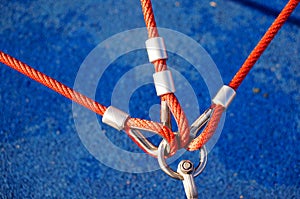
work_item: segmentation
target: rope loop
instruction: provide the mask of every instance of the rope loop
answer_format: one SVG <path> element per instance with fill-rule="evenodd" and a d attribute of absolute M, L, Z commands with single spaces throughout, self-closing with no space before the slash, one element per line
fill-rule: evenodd
<path fill-rule="evenodd" d="M 224 101 L 220 101 L 220 96 L 224 96 L 222 92 L 215 100 L 213 105 L 209 109 L 202 117 L 200 116 L 190 128 L 184 112 L 176 96 L 172 93 L 166 93 L 160 96 L 163 103 L 166 103 L 169 108 L 168 113 L 163 115 L 173 114 L 177 124 L 179 133 L 179 142 L 176 138 L 176 134 L 169 128 L 160 123 L 136 118 L 131 118 L 122 113 L 122 116 L 116 116 L 119 121 L 113 121 L 114 117 L 108 117 L 104 120 L 118 129 L 124 129 L 127 134 L 140 146 L 151 154 L 155 154 L 157 147 L 143 137 L 139 130 L 146 130 L 160 135 L 170 144 L 170 155 L 175 154 L 178 148 L 186 148 L 191 151 L 199 149 L 211 138 L 216 130 L 222 114 L 233 98 L 233 92 L 231 92 L 230 98 Z M 103 105 L 48 76 L 13 57 L 1 51 L 0 52 L 0 62 L 23 74 L 71 100 L 102 116 L 106 112 L 107 108 Z M 290 0 L 247 58 L 239 70 L 228 85 L 234 90 L 238 88 L 251 69 L 286 21 L 300 2 L 300 0 Z M 159 36 L 152 8 L 151 0 L 141 0 L 142 8 L 149 39 L 154 38 Z M 156 73 L 167 70 L 166 58 L 165 53 L 159 51 L 158 55 L 156 55 L 153 63 Z M 191 140 L 190 137 L 195 136 L 205 123 L 206 125 L 203 131 L 195 138 Z M 162 41 L 155 39 L 162 48 L 164 51 L 165 49 Z M 168 124 L 168 119 L 163 122 Z M 226 90 L 225 94 L 229 94 Z M 156 59 L 158 57 L 163 59 Z"/>
<path fill-rule="evenodd" d="M 178 142 L 175 135 L 170 128 L 159 123 L 147 120 L 145 120 L 137 118 L 129 118 L 126 122 L 125 127 L 125 131 L 130 138 L 144 151 L 154 157 L 157 157 L 157 147 L 142 134 L 141 131 L 147 131 L 161 136 L 169 145 L 169 157 L 173 155 L 177 152 L 178 148 Z"/>

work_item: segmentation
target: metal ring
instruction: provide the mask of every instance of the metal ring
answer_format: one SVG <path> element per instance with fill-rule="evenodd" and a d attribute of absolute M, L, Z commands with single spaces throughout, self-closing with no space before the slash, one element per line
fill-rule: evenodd
<path fill-rule="evenodd" d="M 183 180 L 183 176 L 171 169 L 166 162 L 165 155 L 165 150 L 168 145 L 168 143 L 164 140 L 162 140 L 158 148 L 158 155 L 157 153 L 158 162 L 161 168 L 166 174 L 175 179 L 182 180 Z M 207 151 L 204 145 L 200 150 L 199 152 L 200 158 L 198 166 L 195 169 L 193 173 L 193 177 L 195 177 L 199 175 L 204 169 L 207 163 Z"/>

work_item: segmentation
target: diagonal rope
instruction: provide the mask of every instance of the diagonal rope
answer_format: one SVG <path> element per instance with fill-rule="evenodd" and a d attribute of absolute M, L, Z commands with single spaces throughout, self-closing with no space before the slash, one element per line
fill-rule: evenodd
<path fill-rule="evenodd" d="M 300 1 L 298 0 L 290 0 L 286 5 L 278 16 L 261 39 L 256 46 L 252 51 L 243 64 L 231 81 L 230 80 L 229 86 L 235 90 L 237 90 L 237 89 L 258 60 L 268 46 L 274 38 L 283 25 L 287 20 L 299 3 Z"/>
<path fill-rule="evenodd" d="M 69 99 L 81 105 L 98 114 L 102 116 L 106 110 L 105 106 L 91 99 L 54 79 L 35 69 L 28 65 L 5 53 L 0 50 L 0 62 L 6 65 L 28 77 L 47 87 Z M 130 118 L 126 123 L 126 128 L 142 128 L 162 136 L 170 145 L 171 152 L 174 154 L 177 149 L 177 140 L 175 137 L 173 132 L 169 129 L 156 122 L 134 118 Z"/>
<path fill-rule="evenodd" d="M 229 84 L 229 86 L 235 90 L 239 87 L 242 82 L 250 71 L 256 62 L 263 53 L 283 25 L 287 20 L 297 6 L 299 4 L 300 0 L 290 0 L 286 5 L 278 16 L 255 47 L 239 70 L 233 78 Z M 193 151 L 198 149 L 202 147 L 213 135 L 216 130 L 224 109 L 222 109 L 217 105 L 214 111 L 212 116 L 203 132 L 197 137 L 193 140 L 191 142 L 188 147 L 188 150 Z"/>
<path fill-rule="evenodd" d="M 16 70 L 26 76 L 51 89 L 69 99 L 81 105 L 102 116 L 106 110 L 105 106 L 100 104 L 78 92 L 74 90 L 52 78 L 37 70 L 24 63 L 9 55 L 1 51 L 0 52 L 0 62 Z"/>
<path fill-rule="evenodd" d="M 224 107 L 220 105 L 212 105 L 213 111 L 213 112 L 209 121 L 205 128 L 198 137 L 197 137 L 191 141 L 187 148 L 187 150 L 192 151 L 197 150 L 206 144 L 214 134 L 217 128 L 223 112 L 224 111 Z"/>
<path fill-rule="evenodd" d="M 73 101 L 102 116 L 106 110 L 106 107 L 61 83 L 11 56 L 1 51 L 0 52 L 0 62 L 25 75 Z M 185 115 L 177 99 L 174 94 L 166 94 L 161 97 L 161 99 L 167 102 L 176 121 L 181 135 L 180 139 L 181 147 L 188 146 L 188 150 L 196 150 L 200 148 L 211 138 L 217 127 L 224 108 L 219 105 L 212 105 L 214 110 L 212 116 L 203 132 L 189 144 L 189 129 L 188 123 Z M 229 84 L 229 86 L 235 90 L 238 88 L 246 76 L 280 29 L 297 6 L 299 4 L 300 0 L 290 0 L 270 27 L 254 49 Z M 134 118 L 129 118 L 126 123 L 125 130 L 129 128 L 137 128 L 144 129 L 159 134 L 170 143 L 171 152 L 175 153 L 177 149 L 177 140 L 173 132 L 168 128 L 156 122 Z M 148 30 L 148 37 L 159 37 L 150 0 L 141 0 L 145 22 Z M 153 63 L 157 72 L 162 71 L 167 69 L 166 60 L 158 60 Z"/>

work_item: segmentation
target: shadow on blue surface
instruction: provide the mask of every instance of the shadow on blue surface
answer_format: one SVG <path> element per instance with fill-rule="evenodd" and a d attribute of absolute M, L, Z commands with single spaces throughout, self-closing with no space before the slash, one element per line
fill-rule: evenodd
<path fill-rule="evenodd" d="M 259 3 L 254 1 L 248 0 L 228 0 L 234 2 L 236 2 L 235 3 L 243 5 L 249 8 L 250 9 L 254 9 L 258 10 L 264 14 L 271 16 L 275 17 L 274 18 L 278 16 L 281 10 L 274 9 L 267 5 L 262 4 L 261 2 Z M 290 16 L 287 22 L 295 25 L 300 26 L 300 18 L 295 16 Z"/>

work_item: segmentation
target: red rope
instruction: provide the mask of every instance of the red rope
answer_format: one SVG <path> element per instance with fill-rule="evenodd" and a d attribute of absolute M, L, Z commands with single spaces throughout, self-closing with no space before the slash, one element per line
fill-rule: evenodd
<path fill-rule="evenodd" d="M 287 20 L 299 3 L 299 0 L 290 0 L 273 23 L 253 50 L 243 64 L 239 70 L 230 82 L 229 86 L 235 90 L 237 90 L 237 89 L 250 71 L 256 62 L 263 53 L 275 36 L 280 29 Z"/>
<path fill-rule="evenodd" d="M 223 112 L 224 111 L 224 107 L 220 105 L 212 105 L 213 111 L 212 115 L 207 125 L 203 131 L 199 136 L 192 140 L 188 146 L 187 150 L 192 151 L 197 150 L 207 143 L 209 140 L 214 134 L 217 128 Z"/>
<path fill-rule="evenodd" d="M 235 90 L 238 88 L 251 69 L 259 58 L 280 29 L 297 6 L 300 0 L 290 0 L 270 27 L 262 38 L 258 43 L 239 70 L 229 84 L 229 86 Z M 196 150 L 200 148 L 211 138 L 215 131 L 218 125 L 220 119 L 224 110 L 220 106 L 216 106 L 212 116 L 204 130 L 198 137 L 191 141 L 190 145 L 188 146 L 188 150 L 192 151 Z"/>
<path fill-rule="evenodd" d="M 169 93 L 162 96 L 161 99 L 162 101 L 166 101 L 174 117 L 177 124 L 180 136 L 180 147 L 185 147 L 189 143 L 190 137 L 190 133 L 189 128 L 188 121 L 182 108 L 179 103 L 178 99 L 176 97 L 173 93 Z M 151 38 L 155 37 L 159 37 L 159 34 L 156 25 L 154 14 L 152 9 L 152 5 L 151 0 L 141 0 L 141 4 L 145 22 L 148 32 L 148 37 Z M 167 69 L 166 61 L 165 59 L 161 59 L 153 62 L 155 69 L 156 72 L 162 71 Z"/>
<path fill-rule="evenodd" d="M 22 62 L 11 56 L 1 51 L 0 52 L 0 62 L 16 70 L 34 80 L 49 88 L 71 100 L 81 105 L 102 116 L 106 110 L 105 106 L 100 104 L 92 99 L 87 97 L 80 93 L 52 78 Z M 170 145 L 170 149 L 172 154 L 176 153 L 177 147 L 177 140 L 175 137 L 173 132 L 169 129 L 156 122 L 135 118 L 131 118 L 127 120 L 125 128 L 142 128 L 154 133 L 161 135 Z"/>
<path fill-rule="evenodd" d="M 178 145 L 177 140 L 174 133 L 167 127 L 162 125 L 162 124 L 155 122 L 137 118 L 131 118 L 127 120 L 126 125 L 127 127 L 137 129 L 145 129 L 149 131 L 157 134 L 162 136 L 170 145 L 170 154 L 175 154 L 178 148 Z M 128 135 L 128 128 L 124 128 Z M 133 140 L 137 145 L 137 143 L 133 138 Z M 140 145 L 138 146 L 140 147 L 144 150 Z"/>
<path fill-rule="evenodd" d="M 51 89 L 60 94 L 102 116 L 106 110 L 106 107 L 59 82 L 56 80 L 38 71 L 5 53 L 0 51 L 0 62 L 14 69 Z M 240 69 L 228 85 L 236 90 L 261 55 L 279 30 L 291 14 L 298 4 L 300 0 L 290 0 L 266 33 L 248 57 Z M 174 133 L 166 127 L 158 123 L 146 120 L 142 120 L 137 118 L 130 118 L 126 123 L 125 129 L 126 131 L 130 128 L 138 128 L 145 129 L 158 134 L 165 138 L 170 144 L 171 152 L 173 155 L 176 151 L 178 146 Z M 166 94 L 161 97 L 161 100 L 166 100 L 177 123 L 181 137 L 180 138 L 182 148 L 189 143 L 189 126 L 185 115 L 177 99 L 174 94 Z M 189 144 L 188 149 L 191 150 L 195 150 L 201 148 L 212 136 L 216 129 L 222 114 L 224 108 L 219 105 L 213 105 L 214 110 L 212 116 L 203 132 Z M 159 37 L 150 0 L 141 0 L 145 22 L 148 30 L 149 37 Z M 167 69 L 166 60 L 158 60 L 153 63 L 156 71 L 162 71 Z"/>
<path fill-rule="evenodd" d="M 148 37 L 151 38 L 155 37 L 159 37 L 158 31 L 156 27 L 156 23 L 155 18 L 153 12 L 151 0 L 141 0 L 141 4 L 144 18 L 145 24 L 146 22 L 146 27 L 148 30 Z"/>
<path fill-rule="evenodd" d="M 53 90 L 58 93 L 75 102 L 81 105 L 102 116 L 106 110 L 106 107 L 85 96 L 52 78 L 44 74 L 24 63 L 9 55 L 5 53 L 0 51 L 0 62 L 14 69 L 23 74 L 36 81 Z"/>

